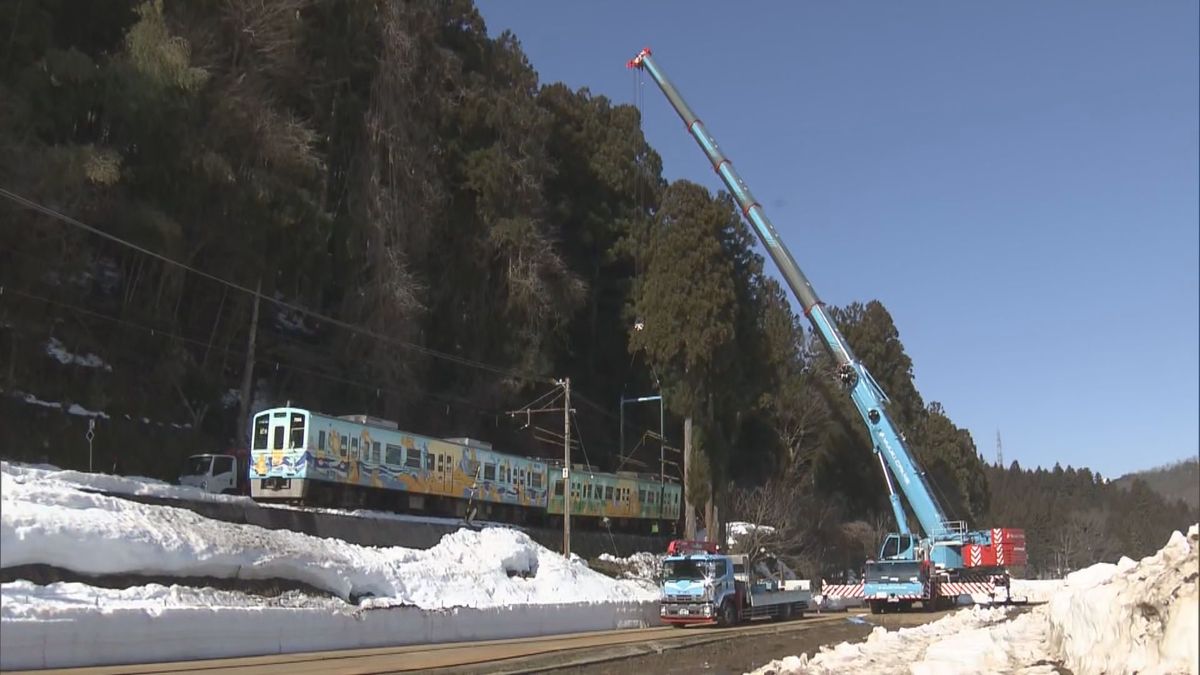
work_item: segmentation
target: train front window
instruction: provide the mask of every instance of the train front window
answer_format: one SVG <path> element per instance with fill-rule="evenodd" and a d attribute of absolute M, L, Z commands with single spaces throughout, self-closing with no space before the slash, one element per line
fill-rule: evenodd
<path fill-rule="evenodd" d="M 255 420 L 253 446 L 253 450 L 264 450 L 268 449 L 269 432 L 269 417 L 264 414 L 256 417 Z"/>
<path fill-rule="evenodd" d="M 305 445 L 305 415 L 298 413 L 291 414 L 290 433 L 290 448 L 303 448 Z"/>

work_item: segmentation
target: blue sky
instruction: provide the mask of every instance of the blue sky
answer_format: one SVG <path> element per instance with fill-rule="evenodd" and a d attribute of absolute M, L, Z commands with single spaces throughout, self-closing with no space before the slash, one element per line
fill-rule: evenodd
<path fill-rule="evenodd" d="M 940 401 L 956 424 L 967 427 L 989 461 L 1000 429 L 1006 463 L 1088 466 L 1110 477 L 1198 454 L 1200 418 L 1200 258 L 1198 146 L 1198 5 L 1194 0 L 976 3 L 608 2 L 476 0 L 492 34 L 511 28 L 544 82 L 561 81 L 628 104 L 634 102 L 635 76 L 624 63 L 646 45 L 737 167 L 824 301 L 836 305 L 879 298 L 894 315 L 925 401 Z M 657 87 L 647 78 L 644 85 L 644 133 L 663 158 L 667 179 L 688 178 L 718 190 L 719 181 Z"/>

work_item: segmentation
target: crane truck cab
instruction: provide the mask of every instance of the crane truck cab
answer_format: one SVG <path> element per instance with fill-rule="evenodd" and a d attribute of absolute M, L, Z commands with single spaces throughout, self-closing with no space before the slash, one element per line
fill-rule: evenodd
<path fill-rule="evenodd" d="M 229 453 L 202 453 L 188 457 L 178 478 L 178 484 L 185 486 L 197 487 L 208 493 L 231 494 L 248 494 L 248 489 L 246 453 L 234 451 Z"/>
<path fill-rule="evenodd" d="M 731 626 L 743 621 L 764 618 L 784 619 L 801 616 L 812 602 L 811 583 L 806 580 L 784 579 L 785 575 L 771 570 L 765 563 L 756 564 L 754 570 L 748 569 L 748 556 L 723 554 L 719 545 L 714 543 L 677 540 L 670 542 L 663 564 L 664 577 L 659 618 L 666 624 L 678 627 L 690 625 L 710 625 Z"/>

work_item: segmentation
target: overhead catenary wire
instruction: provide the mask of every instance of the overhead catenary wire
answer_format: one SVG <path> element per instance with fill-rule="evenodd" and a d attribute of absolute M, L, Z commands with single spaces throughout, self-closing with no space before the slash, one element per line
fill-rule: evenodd
<path fill-rule="evenodd" d="M 0 186 L 0 195 L 22 206 L 110 241 L 201 277 L 256 297 L 286 309 L 309 316 L 319 321 L 394 344 L 431 357 L 516 379 L 538 382 L 554 382 L 551 378 L 513 370 L 444 352 L 393 337 L 278 298 L 267 296 L 252 288 L 207 272 L 85 223 L 75 218 Z"/>
<path fill-rule="evenodd" d="M 318 378 L 350 385 L 369 391 L 384 392 L 395 395 L 404 396 L 415 394 L 445 403 L 457 404 L 472 408 L 479 413 L 489 416 L 499 415 L 502 411 L 481 407 L 467 399 L 415 390 L 403 390 L 351 378 L 340 376 L 301 366 L 275 358 L 260 360 L 265 365 L 269 365 Z M 206 347 L 208 342 L 182 335 L 160 328 L 132 321 L 65 302 L 26 292 L 6 285 L 1 296 L 17 296 L 70 310 L 97 319 L 107 321 L 130 328 L 144 331 L 158 337 L 167 338 L 200 347 Z M 245 356 L 244 352 L 237 349 L 229 349 L 230 353 L 236 356 Z"/>

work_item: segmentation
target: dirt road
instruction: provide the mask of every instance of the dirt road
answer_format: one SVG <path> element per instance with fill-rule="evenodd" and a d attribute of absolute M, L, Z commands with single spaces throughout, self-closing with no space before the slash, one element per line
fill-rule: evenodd
<path fill-rule="evenodd" d="M 554 663 L 552 658 L 524 659 L 518 668 L 506 668 L 498 662 L 487 668 L 449 669 L 437 672 L 472 674 L 518 672 L 538 672 L 559 675 L 597 675 L 615 673 L 742 674 L 785 656 L 816 653 L 820 646 L 864 639 L 877 625 L 892 629 L 923 624 L 945 616 L 949 611 L 879 615 L 851 613 L 813 616 L 797 621 L 764 625 L 745 634 L 730 635 L 723 639 L 724 631 L 708 628 L 686 629 L 683 633 L 709 634 L 714 640 L 677 647 L 644 643 L 638 646 L 654 651 L 633 656 L 617 656 L 613 659 L 578 665 L 566 665 L 565 660 L 603 657 L 599 652 L 558 655 L 561 661 Z"/>

